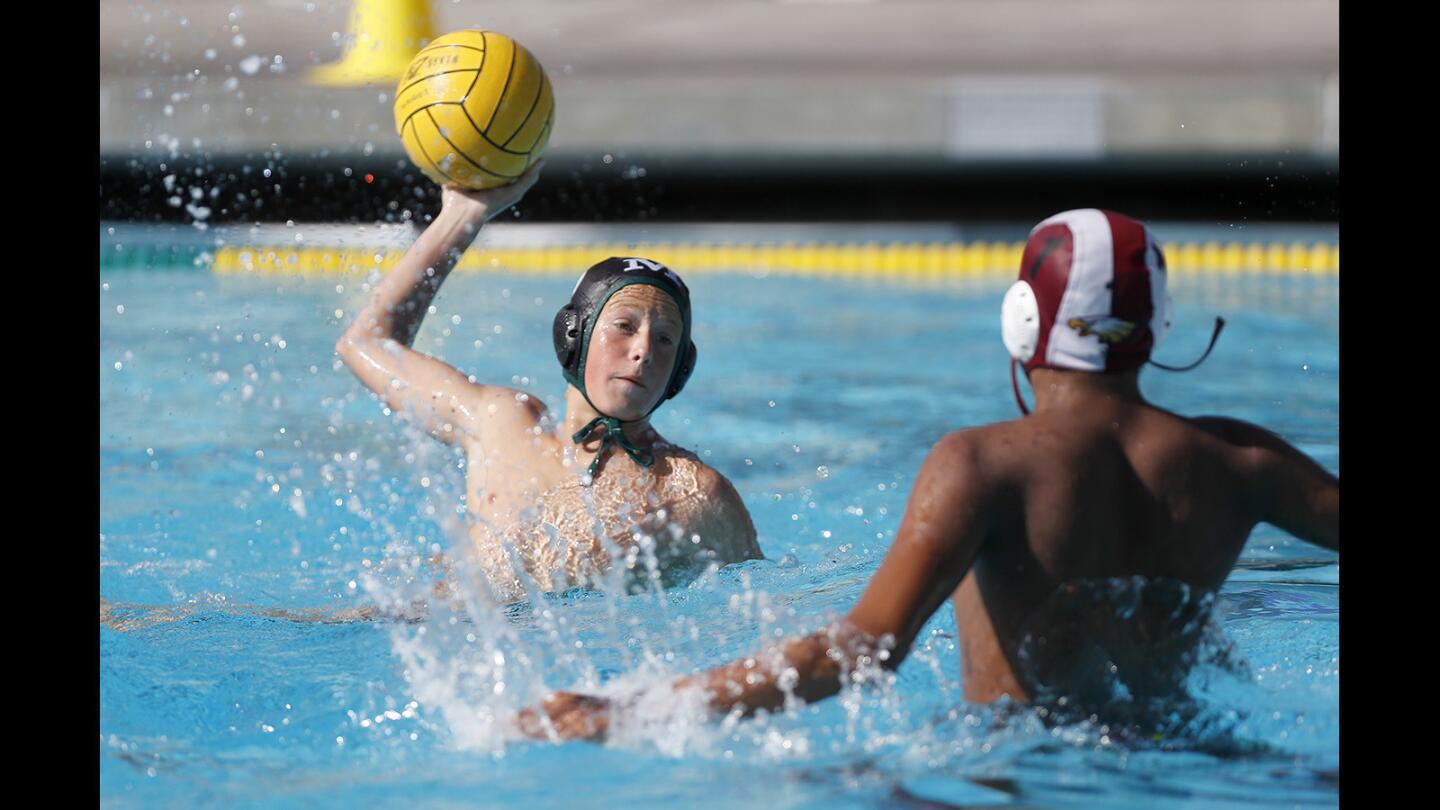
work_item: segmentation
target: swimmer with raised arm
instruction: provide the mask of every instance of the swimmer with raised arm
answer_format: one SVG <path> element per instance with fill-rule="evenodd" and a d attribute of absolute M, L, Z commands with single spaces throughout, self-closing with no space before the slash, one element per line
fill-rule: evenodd
<path fill-rule="evenodd" d="M 483 573 L 497 597 L 511 601 L 525 594 L 515 562 L 545 591 L 591 585 L 614 564 L 643 569 L 642 552 L 655 555 L 665 581 L 706 568 L 761 557 L 753 523 L 732 483 L 689 451 L 666 442 L 649 422 L 655 409 L 682 390 L 696 363 L 688 287 L 671 269 L 643 258 L 610 258 L 586 270 L 554 321 L 555 348 L 567 385 L 564 413 L 552 415 L 536 396 L 507 387 L 474 382 L 449 364 L 410 348 L 433 297 L 485 223 L 520 200 L 538 177 L 538 166 L 513 184 L 481 192 L 444 187 L 441 212 L 379 286 L 335 347 L 344 364 L 394 411 L 408 417 L 438 440 L 462 448 L 466 456 L 466 502 L 472 540 Z"/>
<path fill-rule="evenodd" d="M 1003 337 L 1015 365 L 1023 366 L 1035 391 L 1036 412 L 1015 420 L 951 433 L 936 443 L 917 476 L 896 540 L 857 604 L 843 620 L 755 655 L 676 682 L 676 689 L 700 690 L 715 712 L 777 710 L 791 697 L 806 703 L 832 696 L 862 664 L 898 668 L 927 620 L 948 598 L 955 608 L 966 701 L 988 703 L 1005 696 L 1022 703 L 1099 694 L 1093 685 L 1118 678 L 1136 701 L 1176 693 L 1201 638 L 1199 616 L 1222 585 L 1255 525 L 1264 521 L 1323 548 L 1339 551 L 1339 479 L 1287 443 L 1261 427 L 1220 416 L 1185 418 L 1146 402 L 1138 387 L 1139 371 L 1168 329 L 1170 317 L 1163 255 L 1147 228 L 1130 217 L 1087 208 L 1065 212 L 1041 222 L 1030 234 L 1017 281 L 1002 306 Z M 543 739 L 601 739 L 630 702 L 561 692 L 516 718 L 523 732 Z M 1151 590 L 1122 605 L 1108 598 L 1105 583 L 1150 582 Z"/>

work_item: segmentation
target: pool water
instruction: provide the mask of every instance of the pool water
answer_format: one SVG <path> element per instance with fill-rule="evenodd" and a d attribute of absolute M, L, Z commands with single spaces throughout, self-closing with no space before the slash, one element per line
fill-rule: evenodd
<path fill-rule="evenodd" d="M 1192 677 L 1202 713 L 1164 744 L 1121 740 L 1101 723 L 1047 724 L 1026 708 L 964 704 L 950 610 L 937 612 L 894 677 L 797 711 L 741 722 L 708 720 L 670 704 L 645 712 L 604 746 L 518 741 L 503 721 L 553 689 L 616 690 L 719 664 L 848 610 L 894 537 L 914 475 L 930 445 L 949 430 L 1016 416 L 998 318 L 1003 281 L 938 288 L 735 274 L 692 276 L 699 365 L 684 394 L 656 413 L 656 428 L 730 477 L 749 505 L 767 559 L 726 568 L 669 591 L 574 591 L 498 607 L 467 591 L 464 612 L 433 604 L 423 621 L 297 621 L 369 605 L 403 606 L 424 598 L 437 576 L 426 558 L 463 541 L 460 457 L 394 422 L 334 358 L 332 345 L 366 294 L 361 278 L 219 277 L 191 267 L 100 273 L 100 591 L 126 629 L 100 628 L 100 761 L 102 804 L 116 808 L 208 804 L 275 807 L 424 806 L 830 807 L 992 805 L 1105 807 L 1327 805 L 1338 803 L 1339 721 L 1338 556 L 1260 527 L 1216 603 L 1216 619 L 1246 666 L 1202 669 Z M 1229 322 L 1210 360 L 1188 375 L 1147 370 L 1141 387 L 1155 401 L 1184 414 L 1222 413 L 1266 425 L 1338 474 L 1338 281 L 1331 277 L 1176 278 L 1177 324 L 1156 359 L 1186 364 L 1204 349 L 1216 313 Z M 416 344 L 482 380 L 524 388 L 558 408 L 563 386 L 549 343 L 550 319 L 573 282 L 569 277 L 459 275 L 446 284 Z"/>

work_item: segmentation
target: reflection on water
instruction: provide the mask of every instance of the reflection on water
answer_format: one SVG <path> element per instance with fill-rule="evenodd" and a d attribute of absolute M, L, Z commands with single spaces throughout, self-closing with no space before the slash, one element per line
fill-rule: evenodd
<path fill-rule="evenodd" d="M 1149 579 L 1138 577 L 1082 580 L 1061 585 L 1033 614 L 1025 626 L 1044 629 L 1026 630 L 1018 649 L 1022 672 L 1039 703 L 1102 708 L 1116 704 L 1145 702 L 1179 693 L 1192 666 L 1199 660 L 1224 658 L 1227 647 L 1213 617 L 1215 593 L 1191 588 L 1187 583 L 1165 578 Z"/>
<path fill-rule="evenodd" d="M 469 543 L 460 460 L 430 439 L 412 440 L 333 360 L 334 338 L 366 292 L 357 279 L 218 278 L 194 274 L 101 274 L 100 593 L 113 603 L 101 634 L 101 789 L 124 807 L 196 803 L 346 806 L 374 804 L 376 790 L 417 804 L 522 803 L 542 785 L 567 785 L 584 772 L 594 804 L 811 806 L 842 791 L 857 804 L 893 805 L 903 783 L 933 801 L 980 802 L 957 784 L 1017 785 L 1019 801 L 1051 806 L 1154 807 L 1156 796 L 1190 795 L 1199 806 L 1334 802 L 1333 786 L 1313 775 L 1338 766 L 1338 565 L 1269 527 L 1259 528 L 1218 600 L 1219 622 L 1251 674 L 1196 659 L 1184 684 L 1199 713 L 1157 746 L 1152 724 L 1122 741 L 1112 717 L 1042 717 L 1037 708 L 969 705 L 961 700 L 953 611 L 938 611 L 902 668 L 825 703 L 739 723 L 689 717 L 673 705 L 607 747 L 519 744 L 501 730 L 510 713 L 556 688 L 596 692 L 636 690 L 731 660 L 849 609 L 887 551 L 926 449 L 947 430 L 1015 416 L 996 320 L 1001 289 L 974 296 L 802 279 L 702 276 L 692 284 L 702 361 L 684 395 L 657 412 L 657 428 L 730 478 L 742 494 L 769 558 L 671 580 L 650 578 L 665 558 L 639 553 L 632 573 L 553 594 L 536 587 L 516 603 L 486 592 L 485 577 L 456 553 Z M 1187 375 L 1147 375 L 1144 391 L 1180 413 L 1224 412 L 1265 425 L 1338 470 L 1335 286 L 1285 282 L 1270 299 L 1178 300 L 1175 356 L 1199 354 L 1218 303 L 1231 326 L 1206 365 Z M 464 373 L 532 390 L 553 408 L 562 402 L 548 325 L 568 282 L 487 274 L 452 280 L 416 345 L 456 363 Z M 1139 705 L 1173 679 L 1113 644 L 1080 659 L 1100 676 L 1084 701 L 1124 694 Z M 1133 602 L 1207 639 L 1199 603 L 1157 590 Z M 371 605 L 395 617 L 419 600 L 429 607 L 421 620 L 321 623 L 298 618 L 308 610 L 333 615 Z M 1279 751 L 1223 760 L 1197 744 L 1211 728 Z M 434 599 L 437 552 L 454 561 L 455 599 Z M 169 779 L 126 764 L 158 752 L 175 765 Z M 665 786 L 665 796 L 635 794 L 642 784 Z M 291 613 L 257 617 L 233 606 Z"/>
<path fill-rule="evenodd" d="M 1198 669 L 1210 677 L 1220 672 L 1242 679 L 1250 677 L 1248 666 L 1224 633 L 1216 614 L 1217 594 L 1174 579 L 1137 577 L 1079 580 L 1061 585 L 1031 616 L 1017 651 L 1021 676 L 1031 690 L 1038 715 L 1056 724 L 1087 722 L 1104 726 L 1103 735 L 1131 744 L 1159 743 L 1167 747 L 1199 746 L 1213 751 L 1233 747 L 1206 712 L 1207 706 L 1193 688 Z"/>

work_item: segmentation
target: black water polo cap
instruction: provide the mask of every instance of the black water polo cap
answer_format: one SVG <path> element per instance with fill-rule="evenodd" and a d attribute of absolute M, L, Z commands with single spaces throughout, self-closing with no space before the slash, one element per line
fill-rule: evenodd
<path fill-rule="evenodd" d="M 691 336 L 692 314 L 688 288 L 677 274 L 658 262 L 638 257 L 611 257 L 590 267 L 575 285 L 569 302 L 558 310 L 553 323 L 552 335 L 557 358 L 567 381 L 588 397 L 584 384 L 585 363 L 594 323 L 610 298 L 621 289 L 632 284 L 645 284 L 659 288 L 671 297 L 681 311 L 683 324 L 680 346 L 664 397 L 654 406 L 679 394 L 694 370 L 697 352 Z"/>

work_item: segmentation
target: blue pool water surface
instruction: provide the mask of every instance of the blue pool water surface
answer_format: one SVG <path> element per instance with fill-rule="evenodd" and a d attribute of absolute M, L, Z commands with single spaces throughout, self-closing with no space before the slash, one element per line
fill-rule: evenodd
<path fill-rule="evenodd" d="M 729 567 L 684 587 L 633 594 L 575 591 L 502 607 L 471 602 L 466 616 L 434 605 L 423 622 L 316 622 L 287 619 L 423 598 L 437 576 L 424 559 L 463 540 L 456 528 L 464 481 L 456 454 L 397 425 L 333 357 L 333 342 L 365 297 L 360 278 L 217 277 L 193 267 L 100 273 L 100 594 L 124 621 L 100 630 L 100 769 L 103 806 L 260 806 L 823 807 L 926 806 L 1223 807 L 1337 804 L 1339 733 L 1338 557 L 1265 526 L 1257 530 L 1215 606 L 1221 628 L 1245 665 L 1196 672 L 1202 714 L 1168 745 L 1118 740 L 1100 723 L 1045 724 L 1028 709 L 964 704 L 950 610 L 937 613 L 894 678 L 794 712 L 736 723 L 707 720 L 680 710 L 645 716 L 603 746 L 517 741 L 503 721 L 555 688 L 619 689 L 717 665 L 848 610 L 892 541 L 916 470 L 930 445 L 949 430 L 1016 416 L 998 318 L 1003 281 L 955 288 L 733 274 L 692 276 L 699 364 L 685 392 L 655 415 L 666 438 L 695 450 L 734 482 L 750 509 L 767 559 Z M 1188 375 L 1147 370 L 1141 388 L 1154 400 L 1183 414 L 1224 413 L 1269 427 L 1338 474 L 1338 282 L 1333 278 L 1176 278 L 1177 324 L 1156 359 L 1186 364 L 1204 349 L 1214 314 L 1229 322 L 1210 360 Z M 463 274 L 447 282 L 416 344 L 481 380 L 524 388 L 559 408 L 563 386 L 550 345 L 550 321 L 573 278 Z"/>

